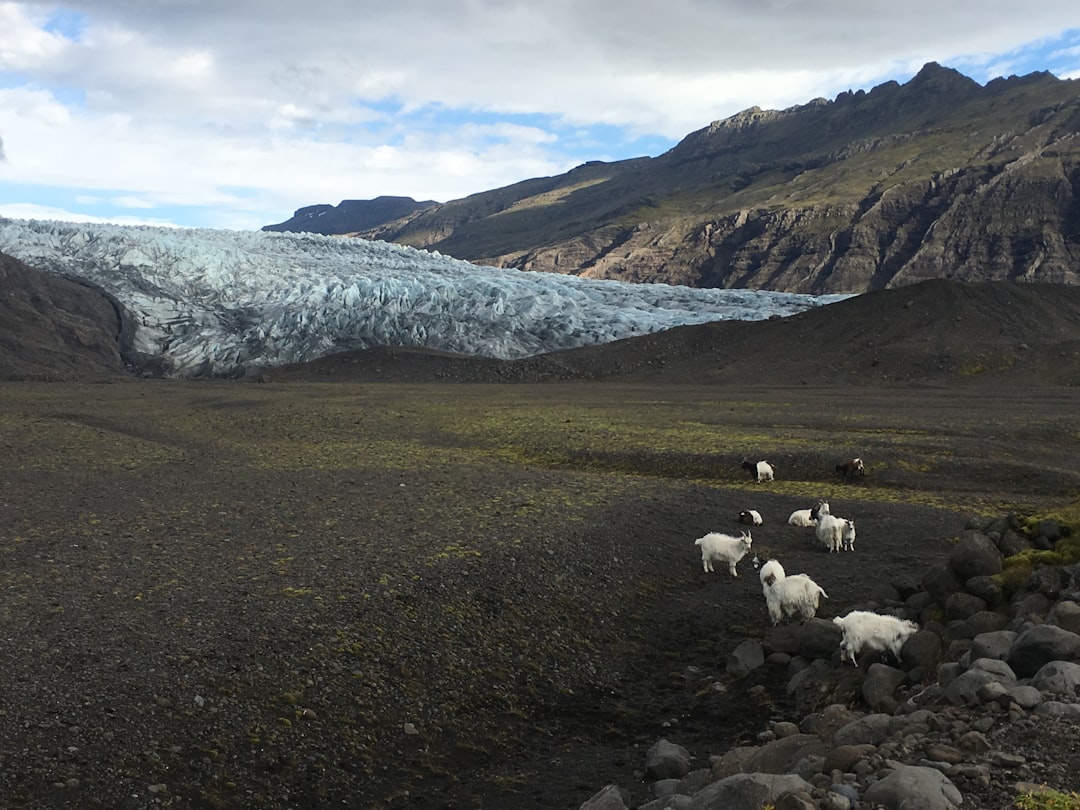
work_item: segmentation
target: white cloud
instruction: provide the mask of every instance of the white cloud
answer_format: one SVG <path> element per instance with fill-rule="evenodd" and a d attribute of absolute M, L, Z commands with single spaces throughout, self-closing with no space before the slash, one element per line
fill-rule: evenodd
<path fill-rule="evenodd" d="M 159 218 L 143 218 L 134 216 L 102 217 L 52 206 L 29 204 L 8 204 L 0 203 L 0 216 L 11 219 L 93 223 L 97 224 L 144 225 L 167 227 L 179 227 L 173 223 Z"/>
<path fill-rule="evenodd" d="M 666 0 L 662 10 L 646 0 L 626 0 L 617 7 L 595 0 L 413 0 L 397 4 L 360 0 L 252 0 L 161 2 L 142 0 L 0 0 L 0 130 L 7 158 L 0 166 L 0 182 L 74 189 L 104 199 L 127 195 L 157 205 L 220 206 L 222 220 L 262 216 L 265 224 L 302 205 L 389 193 L 444 200 L 569 168 L 582 160 L 628 157 L 614 147 L 587 155 L 572 151 L 577 131 L 610 126 L 629 142 L 642 135 L 672 140 L 752 105 L 780 108 L 893 78 L 908 79 L 928 60 L 963 68 L 980 82 L 1021 63 L 1015 48 L 1080 27 L 1080 10 L 1073 0 L 1052 0 L 1024 7 L 1002 0 L 911 1 L 903 5 L 863 0 L 724 2 L 717 0 Z M 1066 45 L 1053 54 L 1060 76 L 1080 75 L 1080 54 Z M 51 25 L 58 11 L 79 24 Z"/>

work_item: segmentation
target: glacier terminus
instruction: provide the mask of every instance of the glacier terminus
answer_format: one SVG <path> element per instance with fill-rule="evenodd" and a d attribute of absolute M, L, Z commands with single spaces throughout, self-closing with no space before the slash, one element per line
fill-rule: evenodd
<path fill-rule="evenodd" d="M 764 291 L 703 289 L 657 284 L 641 284 L 482 266 L 391 243 L 312 234 L 110 225 L 0 218 L 0 250 L 35 268 L 77 279 L 102 290 L 116 301 L 130 327 L 126 350 L 150 359 L 167 377 L 241 376 L 266 367 L 312 360 L 331 353 L 384 346 L 429 348 L 457 354 L 513 359 L 638 336 L 679 326 L 721 320 L 755 320 L 788 315 L 848 297 L 841 294 L 818 296 Z"/>

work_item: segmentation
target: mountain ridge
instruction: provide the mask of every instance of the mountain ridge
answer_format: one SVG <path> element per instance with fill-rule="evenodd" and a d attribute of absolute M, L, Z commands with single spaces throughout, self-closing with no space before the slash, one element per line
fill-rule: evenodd
<path fill-rule="evenodd" d="M 812 293 L 861 293 L 939 277 L 970 281 L 1009 280 L 1080 284 L 1080 83 L 1044 72 L 995 79 L 983 86 L 953 69 L 930 62 L 905 84 L 890 82 L 777 111 L 753 107 L 691 133 L 665 154 L 607 163 L 592 160 L 558 176 L 533 179 L 414 211 L 399 219 L 342 232 L 429 249 L 480 264 L 630 281 Z"/>

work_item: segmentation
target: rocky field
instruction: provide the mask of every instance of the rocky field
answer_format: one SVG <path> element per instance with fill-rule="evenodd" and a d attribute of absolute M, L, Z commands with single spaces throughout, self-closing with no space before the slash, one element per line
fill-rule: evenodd
<path fill-rule="evenodd" d="M 808 709 L 786 699 L 787 669 L 761 669 L 744 678 L 728 675 L 728 658 L 742 641 L 764 639 L 770 628 L 759 582 L 748 557 L 736 577 L 704 573 L 693 540 L 710 530 L 735 531 L 738 510 L 758 508 L 766 523 L 753 531 L 755 547 L 814 577 L 830 594 L 820 616 L 841 615 L 895 581 L 914 580 L 947 558 L 972 515 L 1076 513 L 1079 419 L 1073 389 L 991 386 L 774 388 L 582 383 L 530 385 L 181 382 L 143 380 L 91 384 L 15 383 L 0 388 L 3 615 L 0 787 L 15 807 L 577 807 L 610 782 L 630 791 L 634 805 L 652 798 L 644 770 L 647 750 L 662 737 L 688 750 L 696 769 Z M 857 552 L 830 556 L 786 516 L 823 498 L 859 525 Z M 739 466 L 743 457 L 768 457 L 778 470 L 776 482 L 756 485 Z M 854 453 L 867 460 L 867 477 L 844 483 L 834 473 L 836 461 Z"/>

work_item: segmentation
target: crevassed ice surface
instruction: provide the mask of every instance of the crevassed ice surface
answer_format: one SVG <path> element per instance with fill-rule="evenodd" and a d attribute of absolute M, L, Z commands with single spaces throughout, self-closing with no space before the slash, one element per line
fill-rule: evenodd
<path fill-rule="evenodd" d="M 431 348 L 459 354 L 512 359 L 651 333 L 681 325 L 731 319 L 754 320 L 787 315 L 847 297 L 842 295 L 816 296 L 760 291 L 702 289 L 656 284 L 636 284 L 479 266 L 434 253 L 382 242 L 308 234 L 165 228 L 0 219 L 0 250 L 47 271 L 78 277 L 112 294 L 136 322 L 132 349 L 159 359 L 167 372 L 175 376 L 240 374 L 261 367 L 312 360 L 332 352 L 382 346 Z"/>

